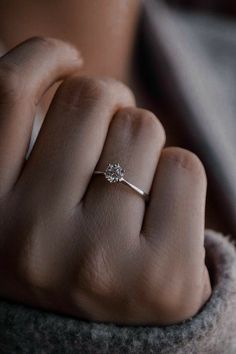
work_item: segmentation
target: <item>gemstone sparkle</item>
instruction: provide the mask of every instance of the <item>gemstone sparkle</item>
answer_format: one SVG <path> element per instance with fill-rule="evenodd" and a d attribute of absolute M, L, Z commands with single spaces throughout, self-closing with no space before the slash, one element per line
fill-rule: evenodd
<path fill-rule="evenodd" d="M 111 183 L 115 183 L 119 182 L 123 179 L 124 175 L 124 170 L 120 165 L 119 163 L 109 163 L 105 171 L 105 178 Z"/>

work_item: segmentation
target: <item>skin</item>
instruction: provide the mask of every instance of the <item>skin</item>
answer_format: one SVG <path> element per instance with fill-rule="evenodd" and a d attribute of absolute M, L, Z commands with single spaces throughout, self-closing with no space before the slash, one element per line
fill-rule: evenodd
<path fill-rule="evenodd" d="M 205 170 L 197 156 L 186 150 L 174 147 L 165 148 L 165 131 L 153 113 L 136 106 L 134 95 L 123 83 L 107 77 L 92 77 L 79 75 L 82 63 L 80 53 L 70 45 L 54 39 L 34 38 L 22 44 L 0 59 L 0 275 L 0 296 L 38 307 L 98 321 L 115 322 L 121 324 L 171 324 L 187 319 L 198 312 L 211 294 L 211 287 L 205 261 L 204 236 L 204 225 L 206 186 Z M 37 104 L 45 91 L 56 81 L 62 82 L 52 102 L 33 150 L 26 162 L 25 158 Z M 128 180 L 151 195 L 148 203 L 125 186 L 120 184 L 111 185 L 101 176 L 92 175 L 95 169 L 104 170 L 108 162 L 118 162 L 126 169 Z"/>
<path fill-rule="evenodd" d="M 36 35 L 53 37 L 68 41 L 74 44 L 83 54 L 85 61 L 84 66 L 81 70 L 81 74 L 112 76 L 118 80 L 128 81 L 130 58 L 132 52 L 134 39 L 141 5 L 139 0 L 109 0 L 89 1 L 85 0 L 35 1 L 30 0 L 14 1 L 4 0 L 0 2 L 0 36 L 4 43 L 9 49 L 26 39 Z"/>

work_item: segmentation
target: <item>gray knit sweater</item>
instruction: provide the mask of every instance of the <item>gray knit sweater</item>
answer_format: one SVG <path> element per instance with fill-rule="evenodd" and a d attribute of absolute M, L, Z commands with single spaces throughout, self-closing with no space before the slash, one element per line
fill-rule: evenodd
<path fill-rule="evenodd" d="M 207 260 L 212 280 L 213 290 L 212 296 L 201 312 L 191 319 L 183 323 L 164 327 L 135 326 L 118 326 L 114 324 L 106 324 L 89 322 L 35 309 L 21 305 L 0 301 L 0 353 L 31 353 L 55 353 L 110 354 L 131 353 L 135 354 L 144 353 L 187 354 L 202 354 L 206 353 L 236 354 L 236 252 L 234 248 L 226 238 L 212 231 L 206 231 L 205 241 Z"/>

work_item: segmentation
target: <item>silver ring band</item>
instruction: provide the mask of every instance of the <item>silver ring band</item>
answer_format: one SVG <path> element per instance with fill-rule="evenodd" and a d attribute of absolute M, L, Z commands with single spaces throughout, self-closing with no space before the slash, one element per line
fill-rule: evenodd
<path fill-rule="evenodd" d="M 111 183 L 121 183 L 129 187 L 134 191 L 140 195 L 145 201 L 148 201 L 149 197 L 149 195 L 142 190 L 125 179 L 124 176 L 125 170 L 121 167 L 119 163 L 109 163 L 105 171 L 105 172 L 95 170 L 94 173 L 96 175 L 101 175 L 105 176 L 106 180 L 110 182 Z"/>

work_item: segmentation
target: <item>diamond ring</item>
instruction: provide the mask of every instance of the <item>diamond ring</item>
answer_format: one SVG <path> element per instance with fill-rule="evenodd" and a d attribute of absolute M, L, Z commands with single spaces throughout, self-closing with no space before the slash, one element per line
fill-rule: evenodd
<path fill-rule="evenodd" d="M 136 186 L 129 182 L 124 178 L 125 172 L 125 170 L 121 167 L 119 163 L 109 163 L 105 171 L 106 172 L 98 171 L 94 171 L 94 174 L 99 175 L 101 175 L 105 176 L 106 180 L 111 183 L 121 183 L 128 186 L 129 187 L 134 191 L 140 195 L 145 201 L 148 201 L 149 197 L 149 195 Z"/>

